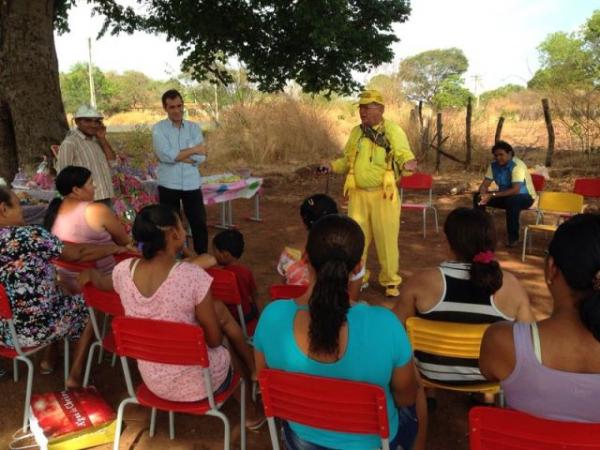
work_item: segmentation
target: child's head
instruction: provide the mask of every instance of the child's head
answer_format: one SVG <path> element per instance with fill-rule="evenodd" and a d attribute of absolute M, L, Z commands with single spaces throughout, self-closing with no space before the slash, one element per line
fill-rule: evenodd
<path fill-rule="evenodd" d="M 244 239 L 243 235 L 240 231 L 233 229 L 229 229 L 219 232 L 213 239 L 213 253 L 219 265 L 227 265 L 232 263 L 239 259 L 242 255 L 244 250 Z"/>
<path fill-rule="evenodd" d="M 330 214 L 337 214 L 338 212 L 337 204 L 332 198 L 325 194 L 314 194 L 303 201 L 300 208 L 300 214 L 307 230 L 310 230 L 313 224 L 321 218 Z"/>

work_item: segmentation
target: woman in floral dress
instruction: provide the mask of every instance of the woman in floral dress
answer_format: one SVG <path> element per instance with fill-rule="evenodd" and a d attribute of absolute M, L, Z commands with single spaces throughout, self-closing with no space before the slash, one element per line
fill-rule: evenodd
<path fill-rule="evenodd" d="M 55 268 L 50 261 L 59 257 L 71 261 L 94 260 L 101 257 L 123 251 L 121 247 L 115 245 L 105 246 L 64 245 L 59 239 L 40 226 L 25 226 L 22 211 L 17 195 L 5 187 L 0 187 L 0 282 L 7 293 L 19 342 L 22 347 L 34 347 L 58 341 L 66 337 L 78 341 L 68 381 L 69 388 L 80 385 L 81 374 L 87 346 L 91 335 L 91 327 L 86 327 L 88 315 L 86 307 L 82 297 L 65 295 L 57 284 Z M 0 320 L 0 345 L 14 346 L 7 322 Z"/>

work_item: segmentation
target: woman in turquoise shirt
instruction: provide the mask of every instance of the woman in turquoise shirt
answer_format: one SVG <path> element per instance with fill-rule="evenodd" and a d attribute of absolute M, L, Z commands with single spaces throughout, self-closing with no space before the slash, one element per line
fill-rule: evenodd
<path fill-rule="evenodd" d="M 254 338 L 257 371 L 265 367 L 326 377 L 365 382 L 381 386 L 385 389 L 390 427 L 391 449 L 401 444 L 405 450 L 411 448 L 417 429 L 414 409 L 417 387 L 411 349 L 405 330 L 394 314 L 385 308 L 358 304 L 351 307 L 348 294 L 349 275 L 360 272 L 362 251 L 364 247 L 364 235 L 356 222 L 348 217 L 335 214 L 326 216 L 314 224 L 310 231 L 306 248 L 310 274 L 310 284 L 307 293 L 295 300 L 276 301 L 268 305 L 262 313 Z M 362 450 L 379 448 L 380 442 L 377 436 L 326 431 L 291 422 L 284 424 L 284 438 L 287 450 L 308 450 L 327 449 Z"/>

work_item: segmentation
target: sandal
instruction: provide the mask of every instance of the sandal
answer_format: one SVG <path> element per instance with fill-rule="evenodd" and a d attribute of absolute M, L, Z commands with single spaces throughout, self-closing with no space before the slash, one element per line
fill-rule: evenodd
<path fill-rule="evenodd" d="M 39 366 L 40 372 L 43 375 L 47 375 L 52 374 L 55 370 L 55 366 L 51 366 L 46 364 L 43 363 L 45 362 L 41 362 Z"/>
<path fill-rule="evenodd" d="M 254 422 L 250 423 L 246 420 L 246 428 L 251 431 L 258 431 L 267 421 L 267 420 L 266 416 L 261 417 L 261 418 Z"/>

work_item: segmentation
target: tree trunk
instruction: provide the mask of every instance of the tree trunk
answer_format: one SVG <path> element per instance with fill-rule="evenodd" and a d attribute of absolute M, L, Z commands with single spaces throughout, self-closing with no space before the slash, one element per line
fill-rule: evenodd
<path fill-rule="evenodd" d="M 502 131 L 505 118 L 501 116 L 498 121 L 495 135 L 495 139 L 494 142 L 497 143 L 501 138 Z"/>
<path fill-rule="evenodd" d="M 555 134 L 550 111 L 548 98 L 542 99 L 542 104 L 544 113 L 544 117 L 546 125 L 548 136 L 548 145 L 547 152 L 545 160 L 545 167 L 551 167 L 552 163 L 553 156 L 555 144 Z"/>
<path fill-rule="evenodd" d="M 41 160 L 43 154 L 50 155 L 50 145 L 60 143 L 64 137 L 68 127 L 60 92 L 58 66 L 53 31 L 54 0 L 0 0 L 0 175 L 8 182 L 12 181 L 18 166 L 29 165 Z"/>
<path fill-rule="evenodd" d="M 472 156 L 472 146 L 471 131 L 472 109 L 472 100 L 469 95 L 467 106 L 466 117 L 466 148 L 465 167 L 468 168 L 470 167 Z"/>

